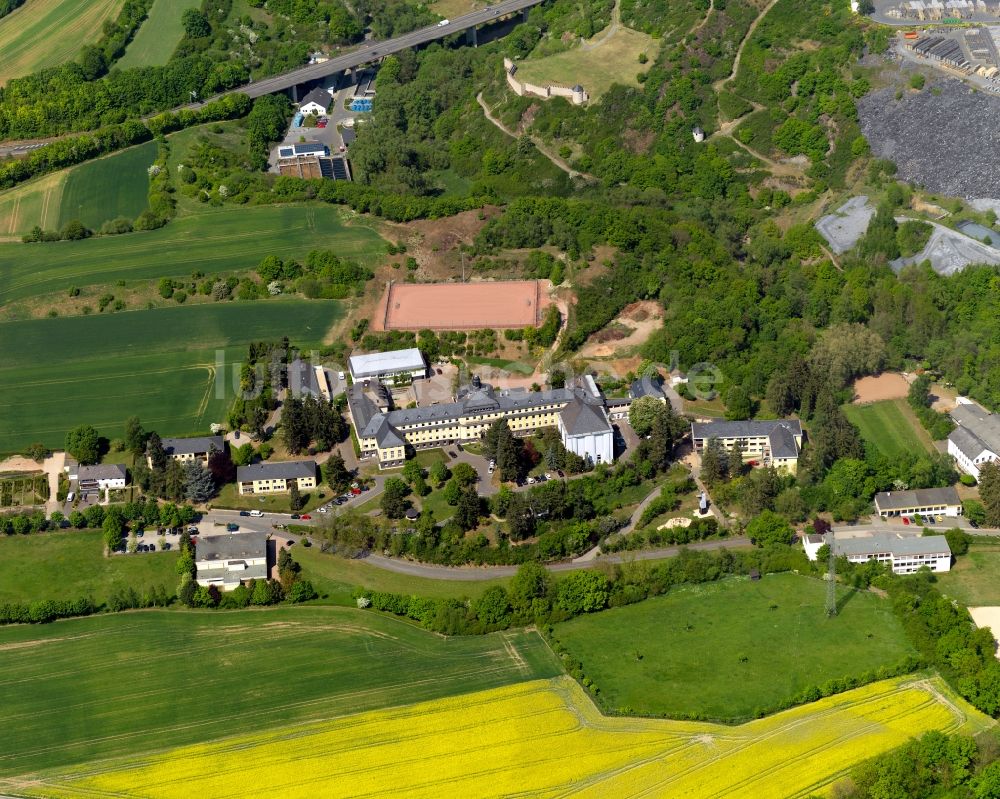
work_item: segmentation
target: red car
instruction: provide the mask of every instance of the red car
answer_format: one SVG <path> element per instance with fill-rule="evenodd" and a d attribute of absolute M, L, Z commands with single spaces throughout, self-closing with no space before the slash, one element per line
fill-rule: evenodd
<path fill-rule="evenodd" d="M 910 524 L 910 520 L 909 518 L 904 516 L 903 518 L 902 516 L 902 522 L 905 526 Z"/>
<path fill-rule="evenodd" d="M 311 520 L 311 516 L 308 514 L 304 514 L 299 518 L 302 520 Z"/>

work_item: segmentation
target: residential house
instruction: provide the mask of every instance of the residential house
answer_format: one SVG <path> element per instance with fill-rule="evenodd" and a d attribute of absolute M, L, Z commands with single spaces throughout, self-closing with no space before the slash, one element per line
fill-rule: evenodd
<path fill-rule="evenodd" d="M 692 422 L 692 440 L 695 452 L 702 453 L 710 440 L 716 439 L 724 450 L 729 451 L 738 443 L 743 447 L 743 460 L 753 465 L 768 466 L 794 474 L 797 470 L 797 464 L 803 440 L 803 434 L 800 421 L 795 418 L 774 420 L 723 421 Z"/>
<path fill-rule="evenodd" d="M 162 439 L 163 450 L 169 459 L 177 460 L 183 464 L 191 462 L 199 462 L 206 467 L 212 452 L 223 452 L 225 447 L 225 439 L 221 434 L 213 436 L 206 436 L 182 438 L 166 438 Z M 146 460 L 148 466 L 152 468 L 152 459 L 147 452 Z"/>
<path fill-rule="evenodd" d="M 299 359 L 297 359 L 288 364 L 287 373 L 288 388 L 291 395 L 300 398 L 310 396 L 322 400 L 329 400 L 331 396 L 329 377 L 324 367 L 311 365 Z"/>
<path fill-rule="evenodd" d="M 196 580 L 199 585 L 207 587 L 215 585 L 225 591 L 231 591 L 245 581 L 267 578 L 267 533 L 249 532 L 236 534 L 198 537 L 196 545 Z"/>
<path fill-rule="evenodd" d="M 326 114 L 333 101 L 331 94 L 320 86 L 311 91 L 304 97 L 299 106 L 299 111 L 306 115 L 311 114 L 319 116 Z"/>
<path fill-rule="evenodd" d="M 294 484 L 301 491 L 311 490 L 317 486 L 316 475 L 316 463 L 312 459 L 280 462 L 262 462 L 237 468 L 237 482 L 240 495 L 250 495 L 289 492 Z"/>
<path fill-rule="evenodd" d="M 959 517 L 963 511 L 961 502 L 955 487 L 947 487 L 884 492 L 876 493 L 874 502 L 877 513 L 883 518 L 920 515 L 941 515 L 949 517 Z"/>
<path fill-rule="evenodd" d="M 1000 460 L 1000 417 L 987 411 L 979 405 L 963 397 L 959 397 L 959 404 L 949 413 L 957 426 L 948 436 L 947 453 L 954 457 L 958 468 L 979 480 L 980 468 L 983 464 Z"/>
<path fill-rule="evenodd" d="M 349 370 L 354 381 L 373 379 L 380 380 L 394 380 L 400 377 L 415 379 L 426 377 L 427 367 L 422 353 L 416 347 L 392 351 L 353 355 L 349 359 Z"/>
<path fill-rule="evenodd" d="M 75 474 L 71 473 L 69 478 L 78 480 L 79 491 L 85 493 L 89 491 L 103 491 L 109 489 L 121 489 L 127 486 L 127 471 L 125 466 L 121 464 L 99 464 L 79 466 Z"/>
<path fill-rule="evenodd" d="M 951 552 L 945 536 L 940 535 L 926 536 L 878 533 L 868 536 L 844 538 L 835 535 L 832 545 L 834 556 L 845 557 L 852 563 L 864 563 L 870 560 L 889 564 L 894 574 L 911 574 L 926 566 L 933 572 L 950 572 Z M 809 547 L 808 535 L 804 545 L 809 560 L 816 560 L 818 547 Z"/>

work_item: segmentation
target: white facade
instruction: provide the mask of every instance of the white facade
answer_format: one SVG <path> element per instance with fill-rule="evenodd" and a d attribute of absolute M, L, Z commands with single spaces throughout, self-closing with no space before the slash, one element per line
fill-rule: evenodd
<path fill-rule="evenodd" d="M 206 587 L 215 586 L 225 591 L 233 590 L 243 582 L 255 579 L 266 579 L 268 575 L 267 556 L 267 535 L 263 533 L 243 533 L 215 536 L 205 536 L 196 542 L 196 580 L 199 585 Z"/>
<path fill-rule="evenodd" d="M 978 480 L 980 476 L 980 467 L 987 463 L 994 462 L 1000 459 L 1000 455 L 988 449 L 983 449 L 976 455 L 969 457 L 950 436 L 947 445 L 947 451 L 955 460 L 958 467 L 964 472 Z"/>
<path fill-rule="evenodd" d="M 400 350 L 351 356 L 349 360 L 349 370 L 354 381 L 374 378 L 380 380 L 385 380 L 400 376 L 404 376 L 414 379 L 426 377 L 427 368 L 423 357 L 418 348 L 409 348 Z"/>
<path fill-rule="evenodd" d="M 950 571 L 951 552 L 945 537 L 940 535 L 930 536 L 891 534 L 873 534 L 875 535 L 846 538 L 834 538 L 833 545 L 834 555 L 846 557 L 852 563 L 865 563 L 871 560 L 889 565 L 894 574 L 912 574 L 924 566 L 937 573 Z M 815 561 L 822 543 L 820 536 L 808 536 L 802 541 L 808 558 Z"/>
<path fill-rule="evenodd" d="M 563 443 L 567 450 L 594 463 L 611 463 L 614 459 L 613 433 L 610 429 L 604 432 L 596 433 L 588 433 L 580 435 L 567 435 L 560 416 L 558 424 Z"/>
<path fill-rule="evenodd" d="M 317 115 L 323 115 L 327 113 L 327 106 L 322 105 L 319 103 L 312 100 L 301 105 L 299 109 L 303 114 L 307 115 L 312 114 Z"/>

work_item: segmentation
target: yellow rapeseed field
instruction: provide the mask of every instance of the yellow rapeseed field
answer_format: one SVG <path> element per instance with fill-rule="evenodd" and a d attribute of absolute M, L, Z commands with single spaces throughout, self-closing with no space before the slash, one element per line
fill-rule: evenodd
<path fill-rule="evenodd" d="M 192 796 L 231 797 L 428 797 L 647 797 L 796 797 L 824 788 L 854 764 L 930 729 L 975 732 L 993 723 L 950 693 L 938 678 L 886 680 L 739 727 L 659 720 L 603 717 L 571 678 L 560 677 L 392 709 L 376 711 L 172 750 L 162 754 L 96 764 L 71 771 L 0 783 L 0 790 L 55 799 L 74 797 L 148 797 L 152 799 L 185 799 Z"/>

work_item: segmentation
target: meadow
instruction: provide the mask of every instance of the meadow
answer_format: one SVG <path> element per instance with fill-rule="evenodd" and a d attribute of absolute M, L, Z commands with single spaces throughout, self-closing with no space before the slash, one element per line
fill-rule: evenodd
<path fill-rule="evenodd" d="M 972 607 L 983 606 L 1000 606 L 1000 582 L 996 579 L 1000 571 L 1000 548 L 990 545 L 974 544 L 965 556 L 956 559 L 951 571 L 938 575 L 939 590 L 949 597 L 957 600 L 962 604 Z"/>
<path fill-rule="evenodd" d="M 86 162 L 70 170 L 62 192 L 58 228 L 62 228 L 69 221 L 78 220 L 90 229 L 98 230 L 104 222 L 121 216 L 133 220 L 146 209 L 149 184 L 147 169 L 156 160 L 157 142 L 151 141 L 102 158 Z"/>
<path fill-rule="evenodd" d="M 510 578 L 501 578 L 494 580 L 444 581 L 408 575 L 386 570 L 367 564 L 363 560 L 349 559 L 321 552 L 317 546 L 296 548 L 295 559 L 301 564 L 304 574 L 321 593 L 328 594 L 330 600 L 344 604 L 355 604 L 352 596 L 354 589 L 359 586 L 374 590 L 433 598 L 445 598 L 460 597 L 478 598 L 487 588 L 497 585 L 506 585 Z"/>
<path fill-rule="evenodd" d="M 139 414 L 147 429 L 155 429 L 163 435 L 205 433 L 212 422 L 224 421 L 238 382 L 238 369 L 250 341 L 278 340 L 287 335 L 297 346 L 317 345 L 343 310 L 337 301 L 271 300 L 264 302 L 179 306 L 122 313 L 0 323 L 0 436 L 0 452 L 15 452 L 36 441 L 60 448 L 69 429 L 88 422 L 109 438 L 121 435 L 127 417 Z M 225 374 L 217 374 L 217 360 L 221 355 L 228 366 Z"/>
<path fill-rule="evenodd" d="M 136 796 L 165 799 L 197 796 L 370 797 L 428 799 L 471 797 L 679 797 L 694 799 L 741 796 L 774 799 L 806 796 L 829 785 L 851 767 L 930 729 L 976 733 L 993 723 L 950 693 L 940 679 L 884 681 L 736 728 L 699 723 L 602 717 L 569 677 L 558 677 L 308 724 L 281 727 L 137 758 L 123 758 L 1 783 L 0 788 L 47 798 Z"/>
<path fill-rule="evenodd" d="M 199 0 L 155 0 L 149 14 L 123 55 L 116 63 L 120 69 L 149 66 L 160 66 L 166 64 L 184 35 L 184 30 L 181 17 L 184 11 L 190 8 L 199 8 L 201 4 Z"/>
<path fill-rule="evenodd" d="M 742 578 L 682 587 L 641 603 L 576 618 L 555 626 L 554 636 L 583 667 L 583 672 L 600 688 L 600 704 L 614 711 L 652 715 L 713 718 L 723 721 L 742 721 L 833 679 L 858 676 L 883 666 L 893 668 L 914 652 L 888 602 L 871 594 L 841 590 L 839 616 L 829 620 L 825 614 L 825 583 L 794 574 L 774 574 L 755 582 Z"/>
<path fill-rule="evenodd" d="M 0 752 L 0 775 L 5 776 L 176 746 L 200 743 L 235 734 L 257 735 L 271 727 L 325 719 L 488 689 L 558 675 L 559 665 L 536 632 L 516 632 L 445 639 L 398 620 L 355 609 L 328 607 L 284 607 L 245 611 L 143 611 L 68 620 L 45 626 L 17 626 L 0 629 L 0 684 L 5 698 L 0 711 L 6 741 Z M 287 753 L 302 756 L 308 751 L 292 744 Z M 184 796 L 200 795 L 192 785 Z"/>
<path fill-rule="evenodd" d="M 370 227 L 346 224 L 341 210 L 331 205 L 288 205 L 227 208 L 176 219 L 160 230 L 75 241 L 30 244 L 0 244 L 0 305 L 80 287 L 113 284 L 117 281 L 153 280 L 165 276 L 185 277 L 196 271 L 209 274 L 254 268 L 265 255 L 274 254 L 284 257 L 303 257 L 311 248 L 333 248 L 338 255 L 368 263 L 384 252 L 384 242 Z"/>
<path fill-rule="evenodd" d="M 0 537 L 0 555 L 6 565 L 4 579 L 0 584 L 0 603 L 27 603 L 44 599 L 63 600 L 90 596 L 99 604 L 104 603 L 114 590 L 131 586 L 140 591 L 160 585 L 172 594 L 179 580 L 175 570 L 177 551 L 124 555 L 107 558 L 103 556 L 103 533 L 99 531 L 72 531 L 20 536 Z M 151 540 L 148 533 L 144 540 Z"/>
<path fill-rule="evenodd" d="M 608 35 L 603 31 L 587 43 L 550 56 L 518 62 L 517 79 L 541 86 L 552 84 L 567 87 L 581 84 L 594 102 L 614 84 L 639 86 L 637 75 L 648 70 L 654 61 L 660 44 L 647 34 L 621 26 Z M 649 59 L 646 64 L 639 64 L 639 53 L 645 53 Z"/>
<path fill-rule="evenodd" d="M 125 0 L 30 0 L 21 7 L 0 20 L 0 85 L 7 83 L 10 79 L 22 76 L 63 63 L 77 56 L 83 46 L 99 40 L 104 21 L 115 18 Z"/>
<path fill-rule="evenodd" d="M 894 457 L 907 453 L 933 452 L 933 445 L 920 423 L 904 399 L 894 399 L 881 401 L 863 405 L 844 405 L 843 410 L 848 419 L 858 428 L 864 440 L 874 445 L 887 457 Z"/>

